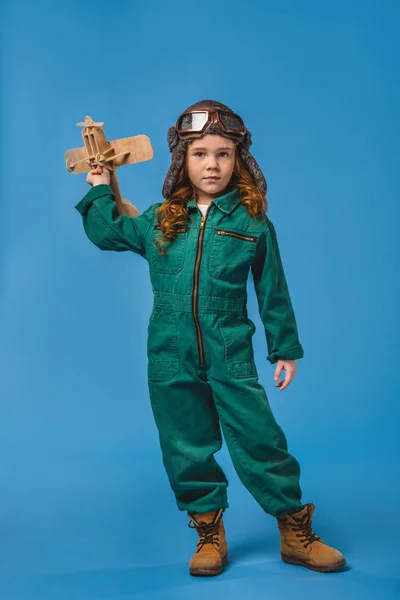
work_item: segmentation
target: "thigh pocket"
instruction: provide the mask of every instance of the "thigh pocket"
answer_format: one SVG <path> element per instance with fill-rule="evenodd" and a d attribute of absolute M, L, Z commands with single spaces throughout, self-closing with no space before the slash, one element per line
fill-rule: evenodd
<path fill-rule="evenodd" d="M 166 310 L 160 307 L 156 307 L 153 311 L 150 318 L 148 328 L 147 346 L 148 362 L 148 379 L 155 380 L 163 380 L 170 379 L 178 373 L 179 369 L 179 357 L 177 337 L 177 324 L 175 311 Z"/>
<path fill-rule="evenodd" d="M 252 338 L 256 328 L 253 321 L 243 316 L 229 316 L 226 320 L 220 323 L 219 326 L 224 343 L 226 364 L 229 372 L 237 379 L 252 377 L 257 377 L 258 375 L 254 359 L 254 353 L 252 343 Z"/>
<path fill-rule="evenodd" d="M 256 254 L 256 247 L 257 237 L 249 235 L 240 234 L 232 231 L 216 230 L 214 234 L 210 259 L 209 266 L 210 273 L 215 277 L 233 282 L 243 282 L 247 281 L 249 271 Z"/>
<path fill-rule="evenodd" d="M 151 248 L 151 263 L 152 269 L 155 273 L 168 274 L 179 274 L 183 268 L 186 253 L 188 233 L 188 228 L 186 227 L 177 230 L 176 236 L 171 242 L 165 245 L 162 243 L 162 247 L 166 250 L 166 254 L 161 254 L 159 250 L 154 244 L 157 240 L 162 239 L 162 234 L 158 227 L 155 227 L 153 234 Z"/>

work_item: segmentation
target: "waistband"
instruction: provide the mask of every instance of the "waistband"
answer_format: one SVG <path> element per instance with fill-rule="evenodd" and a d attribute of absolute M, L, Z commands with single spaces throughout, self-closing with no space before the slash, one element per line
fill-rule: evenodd
<path fill-rule="evenodd" d="M 247 310 L 246 303 L 247 297 L 235 298 L 199 295 L 198 298 L 197 310 L 199 314 L 204 313 L 218 314 L 219 313 L 235 313 L 247 316 Z M 193 308 L 193 298 L 192 294 L 186 294 L 172 293 L 164 292 L 154 292 L 154 307 L 160 307 L 170 309 L 179 312 L 192 312 Z"/>

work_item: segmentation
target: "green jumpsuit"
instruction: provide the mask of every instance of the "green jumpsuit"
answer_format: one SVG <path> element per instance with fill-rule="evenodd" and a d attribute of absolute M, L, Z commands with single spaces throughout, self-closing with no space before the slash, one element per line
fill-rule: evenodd
<path fill-rule="evenodd" d="M 288 451 L 286 437 L 273 416 L 265 390 L 258 380 L 252 343 L 255 326 L 247 312 L 247 280 L 250 269 L 253 277 L 260 315 L 265 330 L 269 362 L 273 364 L 279 359 L 301 359 L 303 354 L 273 224 L 266 215 L 253 219 L 240 201 L 240 191 L 236 188 L 212 200 L 206 216 L 202 215 L 193 197 L 187 204 L 189 223 L 180 229 L 164 257 L 151 242 L 161 234 L 155 211 L 162 203 L 154 203 L 135 219 L 119 215 L 111 187 L 103 184 L 93 187 L 75 207 L 80 212 L 87 237 L 101 250 L 132 251 L 141 255 L 148 261 L 154 301 L 148 327 L 148 383 L 151 406 L 158 431 L 164 466 L 179 509 L 191 512 L 205 512 L 228 507 L 227 494 L 228 480 L 213 455 L 222 447 L 221 427 L 235 469 L 240 479 L 266 513 L 274 516 L 302 509 L 299 462 Z"/>

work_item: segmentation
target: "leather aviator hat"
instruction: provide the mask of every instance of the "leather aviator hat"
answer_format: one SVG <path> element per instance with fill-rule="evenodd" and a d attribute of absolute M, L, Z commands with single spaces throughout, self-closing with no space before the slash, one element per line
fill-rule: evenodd
<path fill-rule="evenodd" d="M 179 172 L 185 162 L 187 149 L 189 142 L 206 134 L 217 134 L 232 140 L 237 146 L 240 157 L 252 176 L 257 187 L 265 197 L 267 186 L 263 173 L 249 149 L 252 143 L 251 135 L 240 116 L 236 114 L 227 106 L 219 102 L 211 100 L 203 100 L 188 107 L 179 117 L 175 125 L 169 127 L 167 137 L 169 149 L 172 154 L 171 164 L 164 182 L 162 192 L 163 197 L 167 199 L 172 193 L 177 181 Z"/>

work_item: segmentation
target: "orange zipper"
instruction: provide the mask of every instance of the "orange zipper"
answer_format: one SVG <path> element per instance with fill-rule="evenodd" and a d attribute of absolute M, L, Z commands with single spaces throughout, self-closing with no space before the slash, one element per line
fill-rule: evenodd
<path fill-rule="evenodd" d="M 209 209 L 208 208 L 206 215 L 201 214 L 201 221 L 197 245 L 197 250 L 194 271 L 193 285 L 192 306 L 193 316 L 195 323 L 199 357 L 199 361 L 201 366 L 205 365 L 204 347 L 202 335 L 198 318 L 198 302 L 199 272 L 202 253 L 204 233 L 204 227 L 207 217 Z"/>
<path fill-rule="evenodd" d="M 249 236 L 245 236 L 237 233 L 224 231 L 220 230 L 217 230 L 216 233 L 220 235 L 226 235 L 254 242 L 256 241 L 256 237 Z"/>

